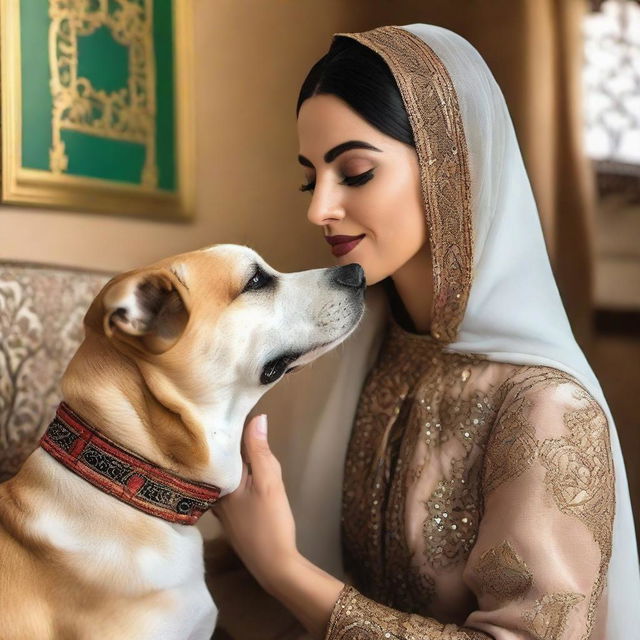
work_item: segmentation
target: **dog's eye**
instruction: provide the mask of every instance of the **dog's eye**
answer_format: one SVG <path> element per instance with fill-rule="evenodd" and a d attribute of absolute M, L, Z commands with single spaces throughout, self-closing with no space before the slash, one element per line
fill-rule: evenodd
<path fill-rule="evenodd" d="M 262 269 L 258 268 L 255 273 L 245 286 L 244 291 L 261 289 L 270 284 L 273 279 L 273 277 L 266 273 Z"/>

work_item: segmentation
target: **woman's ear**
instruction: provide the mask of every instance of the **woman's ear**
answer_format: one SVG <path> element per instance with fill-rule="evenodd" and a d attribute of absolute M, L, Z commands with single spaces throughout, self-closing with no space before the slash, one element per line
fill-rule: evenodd
<path fill-rule="evenodd" d="M 185 329 L 189 316 L 187 307 L 180 291 L 180 286 L 173 274 L 168 269 L 156 269 L 136 272 L 115 280 L 106 290 L 103 296 L 103 328 L 107 337 L 124 342 L 140 350 L 156 354 L 163 353 L 176 343 Z"/>

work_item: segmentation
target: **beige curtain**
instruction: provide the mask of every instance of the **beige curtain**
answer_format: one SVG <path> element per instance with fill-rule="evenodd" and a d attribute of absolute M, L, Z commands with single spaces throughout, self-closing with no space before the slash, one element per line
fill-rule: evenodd
<path fill-rule="evenodd" d="M 510 107 L 537 202 L 556 279 L 577 340 L 587 353 L 591 350 L 591 329 L 593 274 L 593 222 L 595 210 L 595 187 L 590 165 L 583 148 L 581 78 L 582 50 L 582 17 L 588 9 L 587 0 L 521 0 L 524 10 L 520 15 L 504 13 L 511 28 L 512 40 L 502 42 L 500 73 L 504 78 L 504 92 Z M 519 65 L 508 66 L 512 54 L 521 57 Z"/>
<path fill-rule="evenodd" d="M 584 0 L 549 0 L 553 31 L 555 67 L 554 87 L 555 93 L 554 107 L 556 115 L 555 122 L 553 158 L 555 166 L 553 190 L 554 195 L 552 216 L 555 239 L 552 256 L 558 284 L 577 339 L 586 351 L 591 350 L 591 333 L 593 274 L 594 255 L 593 246 L 595 208 L 595 183 L 591 165 L 585 155 L 583 141 L 581 75 L 583 43 L 581 27 L 583 16 L 588 7 Z"/>

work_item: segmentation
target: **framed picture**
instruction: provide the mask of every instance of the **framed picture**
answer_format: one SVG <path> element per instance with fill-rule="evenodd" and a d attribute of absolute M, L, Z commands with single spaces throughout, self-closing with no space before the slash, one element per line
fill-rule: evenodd
<path fill-rule="evenodd" d="M 0 41 L 2 165 L 2 202 L 15 204 L 187 221 L 193 214 L 193 146 L 191 84 L 192 39 L 191 0 L 0 0 Z"/>

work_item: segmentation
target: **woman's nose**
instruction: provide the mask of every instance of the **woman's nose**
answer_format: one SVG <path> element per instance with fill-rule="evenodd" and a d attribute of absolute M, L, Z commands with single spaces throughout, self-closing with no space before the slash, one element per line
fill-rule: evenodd
<path fill-rule="evenodd" d="M 342 204 L 336 196 L 336 194 L 329 189 L 321 190 L 317 188 L 313 194 L 312 199 L 307 212 L 307 218 L 313 224 L 324 226 L 331 222 L 335 222 L 344 218 L 345 212 Z"/>

